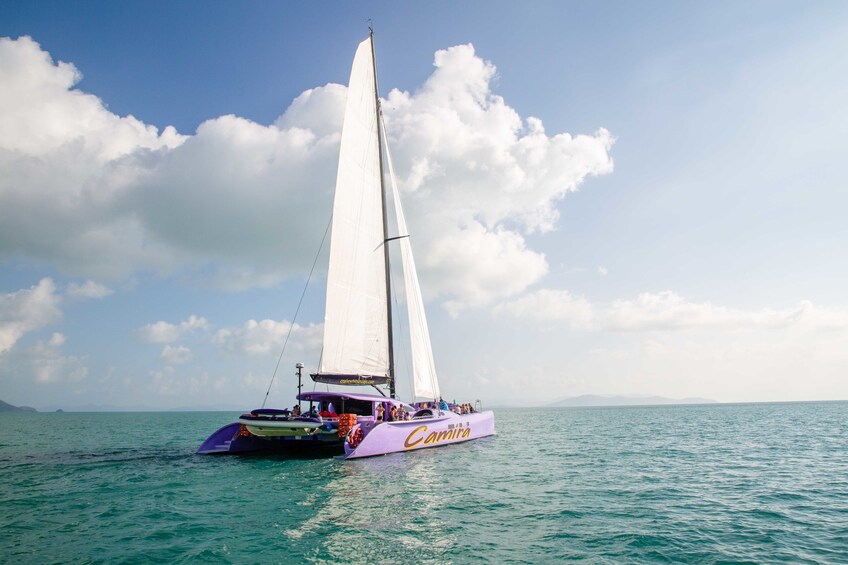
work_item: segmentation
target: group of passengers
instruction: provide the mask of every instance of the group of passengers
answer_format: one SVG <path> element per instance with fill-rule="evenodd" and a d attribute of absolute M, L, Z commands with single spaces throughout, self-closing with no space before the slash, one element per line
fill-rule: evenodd
<path fill-rule="evenodd" d="M 323 417 L 324 418 L 334 418 L 338 417 L 330 403 L 329 409 L 321 411 L 316 406 L 312 406 L 311 409 L 304 413 L 299 404 L 295 404 L 291 412 L 291 417 L 296 418 L 303 416 L 313 418 Z"/>
<path fill-rule="evenodd" d="M 426 409 L 437 408 L 443 411 L 451 411 L 460 415 L 476 413 L 474 406 L 470 403 L 456 404 L 458 403 L 449 403 L 440 397 L 438 402 L 434 402 L 430 403 L 426 402 L 422 402 L 418 404 L 419 409 Z"/>
<path fill-rule="evenodd" d="M 401 406 L 397 405 L 391 407 L 390 414 L 390 421 L 403 421 L 411 419 L 411 414 Z"/>
<path fill-rule="evenodd" d="M 453 409 L 454 413 L 462 415 L 467 414 L 471 414 L 476 412 L 472 404 L 470 403 L 465 403 L 461 404 L 454 404 Z"/>
<path fill-rule="evenodd" d="M 383 403 L 378 403 L 376 409 L 376 421 L 406 421 L 412 419 L 412 414 L 400 405 L 392 405 L 387 413 Z M 450 404 L 440 398 L 438 402 L 429 403 L 424 401 L 418 405 L 418 409 L 421 410 L 437 408 L 441 410 L 450 411 L 462 415 L 475 413 L 476 411 L 471 403 L 457 404 L 456 403 Z M 299 417 L 302 415 L 314 418 L 336 418 L 338 417 L 331 402 L 324 410 L 319 411 L 317 407 L 313 407 L 310 411 L 303 413 L 299 404 L 295 404 L 291 413 L 291 417 Z"/>
<path fill-rule="evenodd" d="M 392 405 L 388 413 L 388 421 L 403 421 L 411 419 L 411 414 L 401 406 L 397 405 Z M 376 421 L 383 421 L 386 413 L 383 403 L 378 403 L 376 410 Z"/>
<path fill-rule="evenodd" d="M 449 404 L 441 398 L 439 400 L 439 409 L 441 410 L 448 411 L 449 410 L 461 415 L 474 413 L 476 411 L 470 403 L 457 404 L 454 400 L 454 404 Z"/>

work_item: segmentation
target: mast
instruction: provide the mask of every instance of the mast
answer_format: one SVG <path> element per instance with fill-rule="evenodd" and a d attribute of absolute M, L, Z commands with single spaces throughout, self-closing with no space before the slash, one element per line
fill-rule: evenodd
<path fill-rule="evenodd" d="M 373 30 L 369 25 L 369 36 L 371 44 L 377 124 L 377 149 L 379 161 L 382 204 L 383 241 L 386 283 L 386 303 L 388 349 L 388 370 L 390 397 L 395 399 L 395 393 L 393 337 L 392 309 L 391 298 L 391 283 L 390 256 L 388 242 L 388 227 L 387 196 L 383 168 L 383 161 L 381 141 L 382 134 L 380 117 L 381 112 L 377 79 L 376 58 L 373 35 Z"/>

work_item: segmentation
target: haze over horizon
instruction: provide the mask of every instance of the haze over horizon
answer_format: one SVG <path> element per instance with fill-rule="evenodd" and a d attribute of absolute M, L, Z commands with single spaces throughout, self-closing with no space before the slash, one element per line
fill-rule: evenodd
<path fill-rule="evenodd" d="M 837 2 L 753 2 L 698 5 L 652 2 L 637 5 L 537 2 L 519 9 L 506 2 L 447 4 L 232 5 L 224 2 L 185 3 L 89 2 L 84 10 L 66 3 L 10 1 L 0 11 L 0 400 L 27 406 L 140 405 L 167 407 L 233 404 L 249 409 L 261 403 L 287 333 L 293 331 L 268 403 L 283 406 L 293 403 L 296 361 L 313 371 L 321 351 L 326 247 L 295 327 L 290 323 L 330 213 L 347 79 L 355 47 L 374 21 L 381 96 L 445 397 L 499 404 L 526 399 L 634 393 L 674 398 L 703 397 L 725 402 L 847 399 L 848 395 L 848 259 L 848 171 L 843 164 L 848 136 L 848 5 Z M 400 392 L 408 390 L 405 355 L 399 352 Z"/>

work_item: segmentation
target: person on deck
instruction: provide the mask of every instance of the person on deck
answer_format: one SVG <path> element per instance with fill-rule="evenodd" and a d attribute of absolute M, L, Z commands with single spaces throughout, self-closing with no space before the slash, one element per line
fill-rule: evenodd
<path fill-rule="evenodd" d="M 439 409 L 441 410 L 448 411 L 449 409 L 448 403 L 445 401 L 440 397 L 439 402 Z"/>
<path fill-rule="evenodd" d="M 301 408 L 299 404 L 295 404 L 293 408 L 293 416 L 297 417 L 301 415 Z"/>
<path fill-rule="evenodd" d="M 383 418 L 385 410 L 382 403 L 381 403 L 377 405 L 376 414 L 376 420 L 379 421 L 383 421 Z"/>

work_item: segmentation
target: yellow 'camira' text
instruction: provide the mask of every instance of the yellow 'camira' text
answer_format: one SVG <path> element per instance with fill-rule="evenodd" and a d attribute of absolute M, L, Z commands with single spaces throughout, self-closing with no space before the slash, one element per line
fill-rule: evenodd
<path fill-rule="evenodd" d="M 434 431 L 427 434 L 428 428 L 425 424 L 417 427 L 409 434 L 404 443 L 405 449 L 410 449 L 423 444 L 424 446 L 453 441 L 459 439 L 469 439 L 471 432 L 471 427 L 458 428 L 459 427 L 448 430 L 438 431 Z"/>

